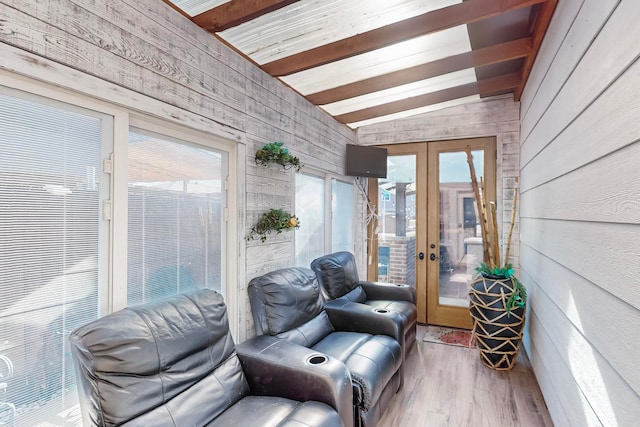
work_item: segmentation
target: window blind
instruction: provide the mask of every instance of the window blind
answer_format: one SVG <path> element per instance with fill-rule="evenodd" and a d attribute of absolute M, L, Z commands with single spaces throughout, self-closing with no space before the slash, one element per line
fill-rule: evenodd
<path fill-rule="evenodd" d="M 295 231 L 295 265 L 309 268 L 311 261 L 320 256 L 325 254 L 325 180 L 316 176 L 301 174 L 296 174 L 295 179 L 295 214 L 301 219 L 301 227 Z"/>
<path fill-rule="evenodd" d="M 224 263 L 223 258 L 224 241 L 223 212 L 225 202 L 223 184 L 226 173 L 226 156 L 217 151 L 138 129 L 132 129 L 129 136 L 128 172 L 129 176 L 128 215 L 128 281 L 127 296 L 129 305 L 155 300 L 173 294 L 200 288 L 211 288 L 223 294 Z"/>
<path fill-rule="evenodd" d="M 99 266 L 101 230 L 100 211 L 101 146 L 104 120 L 91 113 L 84 114 L 78 109 L 0 88 L 0 357 L 0 402 L 15 406 L 15 412 L 4 410 L 0 413 L 0 424 L 7 425 L 35 425 L 45 422 L 55 426 L 54 418 L 77 403 L 73 368 L 67 340 L 71 330 L 99 316 L 98 288 L 100 275 Z"/>
<path fill-rule="evenodd" d="M 353 184 L 347 183 L 332 178 L 332 215 L 331 219 L 332 223 L 331 233 L 332 237 L 331 246 L 331 252 L 344 251 L 354 252 L 354 195 Z"/>

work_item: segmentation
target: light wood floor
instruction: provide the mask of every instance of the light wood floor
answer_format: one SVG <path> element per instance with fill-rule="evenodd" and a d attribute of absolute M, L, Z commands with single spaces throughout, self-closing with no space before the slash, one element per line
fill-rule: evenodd
<path fill-rule="evenodd" d="M 511 371 L 495 371 L 486 367 L 479 361 L 478 350 L 421 341 L 426 327 L 419 325 L 416 343 L 406 362 L 405 382 L 403 387 L 393 399 L 380 422 L 378 427 L 436 427 L 440 426 L 461 427 L 465 426 L 480 427 L 540 427 L 553 426 L 540 390 L 524 352 L 519 353 L 516 365 Z"/>

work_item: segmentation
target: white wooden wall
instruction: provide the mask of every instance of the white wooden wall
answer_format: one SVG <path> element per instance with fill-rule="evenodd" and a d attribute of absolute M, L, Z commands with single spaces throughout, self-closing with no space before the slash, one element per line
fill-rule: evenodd
<path fill-rule="evenodd" d="M 246 293 L 247 282 L 257 274 L 294 265 L 293 233 L 284 233 L 263 243 L 257 241 L 245 242 L 243 238 L 262 212 L 272 208 L 293 210 L 294 174 L 273 168 L 266 169 L 255 167 L 254 152 L 266 142 L 281 141 L 311 169 L 340 176 L 343 172 L 345 144 L 357 141 L 355 133 L 315 107 L 285 86 L 242 58 L 159 0 L 0 0 L 0 68 L 19 73 L 126 106 L 163 119 L 215 134 L 236 142 L 242 156 L 237 167 L 241 184 L 238 239 L 240 243 L 237 289 L 240 308 L 240 340 L 252 333 L 252 321 Z M 364 260 L 364 245 L 359 243 L 355 251 L 360 261 Z M 363 209 L 359 208 L 357 230 L 362 228 Z M 355 235 L 356 243 L 363 240 L 362 235 Z"/>
<path fill-rule="evenodd" d="M 640 256 L 640 10 L 638 0 L 560 0 L 521 100 L 521 276 L 529 291 L 528 333 L 525 345 L 554 422 L 557 426 L 635 426 L 640 422 Z"/>
<path fill-rule="evenodd" d="M 502 95 L 415 116 L 399 120 L 363 126 L 357 130 L 359 143 L 366 145 L 373 145 L 448 140 L 492 136 L 496 137 L 497 151 L 496 173 L 497 206 L 501 208 L 499 212 L 503 219 L 499 226 L 502 240 L 506 242 L 512 210 L 513 191 L 519 171 L 520 126 L 519 122 L 520 104 L 513 101 L 513 95 Z M 517 239 L 512 239 L 512 246 L 510 254 L 510 262 L 516 267 L 519 262 L 519 247 Z M 516 223 L 514 227 L 514 237 L 519 234 L 518 207 L 516 213 Z"/>

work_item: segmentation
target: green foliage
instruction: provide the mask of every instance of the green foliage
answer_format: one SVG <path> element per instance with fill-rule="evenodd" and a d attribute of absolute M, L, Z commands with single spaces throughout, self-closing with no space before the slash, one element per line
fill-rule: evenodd
<path fill-rule="evenodd" d="M 514 270 L 511 264 L 507 264 L 502 267 L 497 267 L 491 268 L 483 262 L 475 269 L 478 273 L 484 276 L 500 276 L 506 278 L 511 278 L 513 283 L 514 289 L 513 293 L 509 297 L 506 302 L 506 312 L 509 313 L 517 307 L 525 307 L 527 296 L 526 288 L 514 275 Z"/>
<path fill-rule="evenodd" d="M 298 173 L 303 166 L 298 158 L 290 154 L 288 149 L 284 147 L 282 142 L 272 142 L 264 145 L 261 149 L 256 152 L 255 160 L 258 165 L 266 167 L 271 163 L 276 163 L 281 165 L 286 169 L 291 168 L 295 168 Z"/>
<path fill-rule="evenodd" d="M 262 242 L 266 241 L 267 235 L 275 231 L 279 235 L 283 230 L 296 229 L 300 228 L 300 222 L 297 216 L 286 213 L 283 209 L 270 209 L 269 211 L 264 213 L 256 225 L 252 227 L 249 234 L 246 238 L 248 240 L 253 240 L 259 237 Z"/>

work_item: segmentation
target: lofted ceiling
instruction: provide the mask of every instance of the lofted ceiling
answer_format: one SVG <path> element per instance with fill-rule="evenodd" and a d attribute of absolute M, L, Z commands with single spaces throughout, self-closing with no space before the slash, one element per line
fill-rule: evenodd
<path fill-rule="evenodd" d="M 167 0 L 163 0 L 175 9 L 252 61 L 269 74 L 278 78 L 339 121 L 353 128 L 373 123 L 401 118 L 467 102 L 482 97 L 508 93 L 519 99 L 558 0 Z"/>

